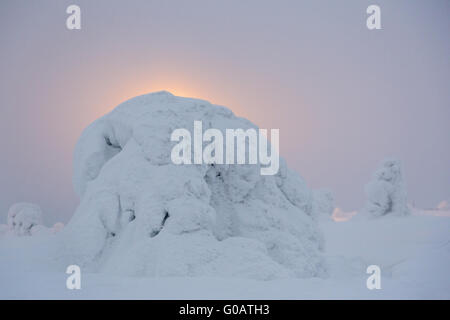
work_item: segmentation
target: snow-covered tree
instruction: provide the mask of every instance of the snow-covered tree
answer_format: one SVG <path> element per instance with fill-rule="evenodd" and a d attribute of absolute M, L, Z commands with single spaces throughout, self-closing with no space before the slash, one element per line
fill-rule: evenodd
<path fill-rule="evenodd" d="M 49 228 L 43 225 L 42 220 L 42 209 L 36 204 L 21 202 L 23 203 L 17 203 L 11 206 L 8 212 L 6 225 L 0 225 L 0 235 L 30 236 L 40 234 L 53 234 L 59 232 L 64 228 L 64 224 L 57 222 L 53 227 Z"/>
<path fill-rule="evenodd" d="M 32 234 L 32 229 L 37 226 L 42 224 L 42 213 L 41 209 L 38 205 L 30 203 L 16 203 L 9 208 L 7 219 L 7 224 L 9 228 L 14 234 L 19 236 L 30 235 Z"/>
<path fill-rule="evenodd" d="M 137 97 L 127 101 L 86 128 L 77 144 L 74 156 L 74 186 L 82 201 L 71 220 L 61 233 L 61 258 L 68 263 L 74 263 L 94 271 L 154 276 L 232 276 L 265 279 L 290 276 L 303 277 L 324 275 L 325 267 L 321 253 L 322 238 L 315 221 L 311 218 L 312 202 L 311 192 L 300 175 L 290 170 L 281 158 L 278 174 L 271 176 L 261 176 L 259 164 L 245 165 L 211 164 L 178 165 L 171 162 L 171 150 L 176 143 L 171 141 L 171 133 L 177 128 L 192 130 L 194 121 L 203 121 L 203 131 L 212 128 L 220 130 L 225 137 L 225 129 L 258 129 L 250 121 L 235 116 L 229 109 L 196 99 L 177 97 L 167 92 L 160 92 Z"/>
<path fill-rule="evenodd" d="M 407 205 L 406 187 L 403 180 L 401 164 L 398 160 L 388 159 L 382 162 L 382 166 L 375 172 L 371 181 L 366 186 L 367 203 L 364 211 L 372 217 L 376 217 L 388 215 L 393 215 L 402 216 L 410 214 L 410 211 Z"/>

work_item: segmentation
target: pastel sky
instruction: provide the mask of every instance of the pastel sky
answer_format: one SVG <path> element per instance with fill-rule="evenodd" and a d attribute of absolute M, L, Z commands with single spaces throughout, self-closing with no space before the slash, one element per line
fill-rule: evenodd
<path fill-rule="evenodd" d="M 364 203 L 364 187 L 382 159 L 392 155 L 403 162 L 410 202 L 422 207 L 434 207 L 442 200 L 450 198 L 450 40 L 450 0 L 420 1 L 347 0 L 343 1 L 229 1 L 149 1 L 79 1 L 33 1 L 1 0 L 0 5 L 0 223 L 4 223 L 8 207 L 19 200 L 39 203 L 46 215 L 46 223 L 69 220 L 78 202 L 71 183 L 73 148 L 84 127 L 123 101 L 136 95 L 164 89 L 178 95 L 197 97 L 226 106 L 264 128 L 280 128 L 281 153 L 290 166 L 299 172 L 311 187 L 328 187 L 334 192 L 337 205 L 345 210 L 358 210 Z M 81 6 L 82 30 L 69 32 L 65 27 L 66 9 L 71 3 Z M 369 31 L 366 27 L 366 8 L 371 4 L 380 4 L 382 30 Z"/>

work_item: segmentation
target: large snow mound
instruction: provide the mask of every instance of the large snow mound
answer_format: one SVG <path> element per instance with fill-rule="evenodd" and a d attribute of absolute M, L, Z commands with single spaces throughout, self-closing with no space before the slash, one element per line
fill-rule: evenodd
<path fill-rule="evenodd" d="M 286 277 L 309 277 L 326 275 L 321 250 L 324 241 L 313 218 L 313 194 L 300 176 L 287 168 L 286 163 L 281 159 L 278 174 L 271 176 L 260 175 L 260 165 L 176 165 L 171 162 L 170 153 L 175 143 L 170 141 L 171 131 L 184 127 L 192 132 L 194 121 L 202 121 L 203 129 L 218 128 L 225 136 L 225 129 L 258 129 L 250 121 L 235 116 L 229 109 L 200 100 L 175 96 L 167 92 L 157 92 L 128 100 L 86 128 L 76 146 L 74 157 L 74 187 L 82 200 L 69 224 L 61 233 L 61 251 L 57 254 L 66 264 L 77 264 L 90 271 L 143 276 L 230 276 L 263 279 Z"/>

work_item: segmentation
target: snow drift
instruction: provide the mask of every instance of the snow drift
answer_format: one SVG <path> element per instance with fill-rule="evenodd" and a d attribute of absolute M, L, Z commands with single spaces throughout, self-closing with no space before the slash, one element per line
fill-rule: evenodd
<path fill-rule="evenodd" d="M 307 277 L 324 275 L 325 269 L 321 254 L 322 238 L 312 217 L 312 194 L 301 177 L 289 169 L 282 159 L 278 175 L 261 177 L 259 165 L 173 165 L 170 155 L 174 143 L 170 141 L 171 132 L 178 128 L 192 129 L 195 120 L 202 120 L 204 129 L 215 128 L 220 130 L 257 128 L 250 121 L 235 116 L 229 109 L 201 100 L 177 97 L 167 92 L 158 92 L 130 99 L 86 128 L 76 146 L 74 157 L 74 186 L 82 201 L 63 233 L 61 254 L 65 263 L 76 264 L 93 271 L 149 276 L 232 276 L 265 279 L 284 277 Z"/>

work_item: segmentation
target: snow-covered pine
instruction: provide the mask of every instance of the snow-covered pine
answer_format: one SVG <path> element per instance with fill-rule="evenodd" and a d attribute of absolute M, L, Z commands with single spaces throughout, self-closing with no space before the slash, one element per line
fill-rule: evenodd
<path fill-rule="evenodd" d="M 411 214 L 407 204 L 406 188 L 403 180 L 401 164 L 400 161 L 392 159 L 385 159 L 381 166 L 374 174 L 371 181 L 367 184 L 365 189 L 367 197 L 367 202 L 364 211 L 367 214 L 372 217 L 377 217 L 389 215 L 403 216 Z"/>
<path fill-rule="evenodd" d="M 285 162 L 281 159 L 279 173 L 273 176 L 260 176 L 259 165 L 173 165 L 170 155 L 174 143 L 170 141 L 171 132 L 178 128 L 192 129 L 195 120 L 203 121 L 203 129 L 216 128 L 225 133 L 225 129 L 256 128 L 250 121 L 235 116 L 229 109 L 200 100 L 175 96 L 167 92 L 158 92 L 133 98 L 121 104 L 111 112 L 97 120 L 85 129 L 77 144 L 74 156 L 74 188 L 82 200 L 69 224 L 61 233 L 61 251 L 58 255 L 66 263 L 77 264 L 88 270 L 121 274 L 151 276 L 230 276 L 262 279 L 322 276 L 326 271 L 321 252 L 323 244 L 322 236 L 312 216 L 312 193 L 298 174 L 288 169 Z"/>

